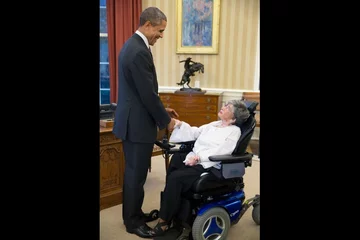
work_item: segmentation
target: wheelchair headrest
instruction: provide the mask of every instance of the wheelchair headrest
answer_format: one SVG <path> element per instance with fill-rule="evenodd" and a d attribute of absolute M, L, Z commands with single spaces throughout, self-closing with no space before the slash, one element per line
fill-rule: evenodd
<path fill-rule="evenodd" d="M 258 102 L 252 101 L 244 101 L 245 105 L 246 105 L 248 110 L 250 114 L 249 118 L 245 121 L 241 122 L 237 122 L 235 125 L 239 127 L 241 130 L 243 132 L 250 127 L 251 127 L 252 123 L 252 117 L 253 119 L 255 115 L 255 111 L 258 104 Z"/>
<path fill-rule="evenodd" d="M 250 114 L 253 114 L 255 112 L 256 108 L 259 103 L 255 101 L 250 101 L 244 100 L 245 106 L 246 104 L 248 111 L 249 109 Z"/>
<path fill-rule="evenodd" d="M 236 124 L 236 126 L 238 126 L 241 130 L 241 135 L 244 136 L 242 135 L 250 131 L 254 130 L 256 123 L 256 122 L 255 118 L 253 114 L 250 114 L 249 118 L 244 122 L 240 124 Z"/>
<path fill-rule="evenodd" d="M 258 104 L 258 102 L 252 101 L 244 101 L 250 113 L 250 115 L 248 119 L 244 122 L 239 124 L 235 124 L 241 129 L 241 135 L 233 152 L 233 154 L 242 154 L 246 152 L 246 149 L 250 141 L 254 131 L 256 125 L 255 114 L 255 110 Z"/>

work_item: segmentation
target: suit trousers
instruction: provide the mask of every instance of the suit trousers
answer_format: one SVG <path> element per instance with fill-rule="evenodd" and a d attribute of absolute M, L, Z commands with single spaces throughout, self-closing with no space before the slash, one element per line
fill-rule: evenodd
<path fill-rule="evenodd" d="M 203 165 L 187 166 L 182 162 L 185 158 L 186 154 L 174 154 L 171 160 L 167 173 L 166 180 L 166 184 L 164 190 L 161 195 L 161 205 L 159 213 L 159 217 L 165 221 L 170 222 L 179 210 L 181 203 L 181 197 L 182 193 L 189 191 L 193 183 L 199 178 L 202 173 L 208 171 L 201 166 Z"/>
<path fill-rule="evenodd" d="M 154 143 L 135 143 L 124 139 L 123 144 L 123 148 L 125 160 L 125 171 L 124 175 L 123 196 L 123 201 L 122 210 L 124 223 L 126 227 L 131 229 L 136 228 L 144 224 L 145 224 L 144 217 L 144 213 L 142 210 L 142 206 L 144 198 L 144 184 L 145 184 L 152 155 Z"/>

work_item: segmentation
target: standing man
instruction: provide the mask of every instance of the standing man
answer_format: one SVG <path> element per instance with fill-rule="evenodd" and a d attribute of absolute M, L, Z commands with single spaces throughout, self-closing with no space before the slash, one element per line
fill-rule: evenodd
<path fill-rule="evenodd" d="M 142 12 L 140 18 L 140 24 L 138 29 L 124 44 L 120 52 L 118 68 L 119 73 L 118 96 L 113 132 L 117 138 L 122 139 L 125 162 L 125 168 L 123 192 L 123 218 L 127 232 L 135 234 L 143 238 L 150 238 L 155 236 L 153 230 L 145 223 L 153 220 L 150 216 L 142 211 L 142 206 L 144 198 L 144 184 L 146 180 L 149 167 L 152 155 L 153 148 L 157 135 L 157 128 L 162 129 L 166 127 L 171 131 L 176 123 L 173 117 L 178 117 L 178 114 L 173 109 L 164 107 L 158 95 L 158 85 L 156 72 L 151 52 L 150 47 L 154 45 L 158 39 L 163 37 L 163 33 L 167 24 L 167 18 L 162 11 L 155 7 L 149 7 Z"/>

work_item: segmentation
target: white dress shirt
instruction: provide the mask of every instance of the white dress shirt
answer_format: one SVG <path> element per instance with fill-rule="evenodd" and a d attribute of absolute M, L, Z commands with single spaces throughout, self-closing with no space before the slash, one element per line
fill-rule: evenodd
<path fill-rule="evenodd" d="M 146 45 L 149 50 L 149 46 L 150 47 L 147 39 L 144 34 L 143 34 L 138 30 L 137 29 L 135 33 L 137 34 L 142 38 Z"/>

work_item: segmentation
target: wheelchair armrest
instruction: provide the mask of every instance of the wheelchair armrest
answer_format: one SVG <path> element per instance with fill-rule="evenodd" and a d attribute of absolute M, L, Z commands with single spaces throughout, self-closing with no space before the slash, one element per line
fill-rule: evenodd
<path fill-rule="evenodd" d="M 168 154 L 180 153 L 184 152 L 177 148 L 174 149 L 166 150 L 165 152 Z"/>
<path fill-rule="evenodd" d="M 193 148 L 193 143 L 196 141 L 191 141 L 189 142 L 178 143 L 181 144 L 179 148 L 175 148 L 168 150 L 167 151 L 168 154 L 181 153 L 187 153 L 191 152 Z"/>
<path fill-rule="evenodd" d="M 195 143 L 195 140 L 191 141 L 179 142 L 175 143 L 177 144 L 181 144 L 182 146 L 182 144 L 186 145 L 190 145 Z"/>
<path fill-rule="evenodd" d="M 156 142 L 155 140 L 155 144 L 161 148 L 161 149 L 165 150 L 169 150 L 174 147 L 175 147 L 175 145 L 168 143 L 161 142 L 157 140 Z"/>
<path fill-rule="evenodd" d="M 179 150 L 181 151 L 179 152 L 187 153 L 191 152 L 194 146 L 195 141 L 187 141 L 185 142 L 179 142 L 176 144 L 180 144 Z"/>
<path fill-rule="evenodd" d="M 231 163 L 248 162 L 252 160 L 253 154 L 251 153 L 246 153 L 243 155 L 230 155 L 232 154 L 226 155 L 219 155 L 209 156 L 209 160 L 212 161 L 221 162 L 222 164 Z"/>
<path fill-rule="evenodd" d="M 179 147 L 181 148 L 175 148 L 174 149 L 175 145 L 167 142 L 162 142 L 157 140 L 156 142 L 155 140 L 155 144 L 158 146 L 163 150 L 164 150 L 166 154 L 183 153 L 187 153 L 191 151 L 193 149 L 186 146 L 191 146 L 191 142 L 185 142 L 185 144 L 189 144 L 190 145 L 185 145 L 185 148 Z M 195 142 L 194 140 L 193 142 Z"/>

